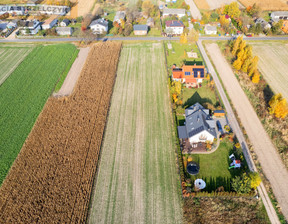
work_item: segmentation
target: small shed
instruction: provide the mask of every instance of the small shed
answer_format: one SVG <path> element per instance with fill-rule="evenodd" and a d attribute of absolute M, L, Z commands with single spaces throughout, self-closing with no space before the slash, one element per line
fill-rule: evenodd
<path fill-rule="evenodd" d="M 148 31 L 148 26 L 146 25 L 135 25 L 133 26 L 134 34 L 137 35 L 147 35 Z"/>
<path fill-rule="evenodd" d="M 187 57 L 190 58 L 198 58 L 198 57 L 197 53 L 192 50 L 189 52 L 187 52 Z"/>
<path fill-rule="evenodd" d="M 215 110 L 214 112 L 214 116 L 219 117 L 224 117 L 225 115 L 225 111 L 223 110 Z"/>

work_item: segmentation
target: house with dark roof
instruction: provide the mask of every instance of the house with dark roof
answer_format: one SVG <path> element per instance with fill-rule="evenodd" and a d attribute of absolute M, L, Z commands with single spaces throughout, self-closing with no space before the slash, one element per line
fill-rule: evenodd
<path fill-rule="evenodd" d="M 69 19 L 64 19 L 60 24 L 61 27 L 65 27 L 69 25 L 71 22 Z"/>
<path fill-rule="evenodd" d="M 188 139 L 191 145 L 192 144 L 202 142 L 206 142 L 208 141 L 212 143 L 217 136 L 216 131 L 216 124 L 215 120 L 213 120 L 209 113 L 209 110 L 204 108 L 201 104 L 197 103 L 185 109 L 185 126 L 178 126 L 178 135 L 180 139 Z"/>
<path fill-rule="evenodd" d="M 137 35 L 147 35 L 148 31 L 148 26 L 146 25 L 133 25 L 134 34 Z"/>
<path fill-rule="evenodd" d="M 115 21 L 119 24 L 121 24 L 121 20 L 125 20 L 126 12 L 124 11 L 117 11 L 115 16 L 113 20 L 114 23 Z"/>
<path fill-rule="evenodd" d="M 178 68 L 174 66 L 173 65 L 172 72 L 172 80 L 175 81 L 179 81 L 186 84 L 186 87 L 199 87 L 199 86 L 206 77 L 205 72 L 205 66 L 201 65 L 197 65 L 195 64 L 193 65 L 183 65 L 182 68 Z"/>
<path fill-rule="evenodd" d="M 179 35 L 183 33 L 184 29 L 184 25 L 182 21 L 174 20 L 169 20 L 165 22 L 166 33 L 169 34 Z"/>

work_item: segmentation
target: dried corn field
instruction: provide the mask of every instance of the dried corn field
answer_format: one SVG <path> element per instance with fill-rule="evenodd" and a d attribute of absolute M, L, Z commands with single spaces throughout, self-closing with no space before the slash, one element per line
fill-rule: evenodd
<path fill-rule="evenodd" d="M 93 179 L 95 172 L 100 149 L 114 82 L 121 44 L 117 43 L 101 43 L 93 46 L 90 52 L 83 70 L 73 93 L 69 98 L 50 98 L 46 104 L 34 127 L 12 167 L 0 190 L 0 222 L 7 223 L 83 223 L 86 219 Z"/>

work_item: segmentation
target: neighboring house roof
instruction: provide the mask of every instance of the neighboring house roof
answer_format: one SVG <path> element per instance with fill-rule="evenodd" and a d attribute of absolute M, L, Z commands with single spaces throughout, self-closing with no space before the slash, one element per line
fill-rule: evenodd
<path fill-rule="evenodd" d="M 225 111 L 223 110 L 215 110 L 214 113 L 225 113 Z"/>
<path fill-rule="evenodd" d="M 186 127 L 187 137 L 190 138 L 202 132 L 202 131 L 206 131 L 216 138 L 217 137 L 215 127 L 215 122 L 209 115 L 209 110 L 205 109 L 201 104 L 197 103 L 190 107 L 185 110 L 186 119 Z"/>
<path fill-rule="evenodd" d="M 182 68 L 175 68 L 172 70 L 173 74 L 173 79 L 184 79 L 185 77 L 185 82 L 188 83 L 197 83 L 197 79 L 201 79 L 205 78 L 205 66 L 201 65 L 199 65 L 193 64 L 195 65 L 183 65 Z"/>
<path fill-rule="evenodd" d="M 173 15 L 177 14 L 177 15 L 181 14 L 185 14 L 185 9 L 172 9 L 166 8 L 164 9 L 163 10 L 163 14 L 166 14 L 171 15 L 169 14 Z"/>
<path fill-rule="evenodd" d="M 271 25 L 266 21 L 262 18 L 257 18 L 255 21 L 256 24 L 259 24 L 257 23 L 262 24 L 260 25 L 264 28 L 271 28 Z"/>
<path fill-rule="evenodd" d="M 133 30 L 136 31 L 148 31 L 148 26 L 146 25 L 133 25 Z"/>
<path fill-rule="evenodd" d="M 178 126 L 178 134 L 179 138 L 184 139 L 188 138 L 186 128 L 186 126 Z"/>
<path fill-rule="evenodd" d="M 56 27 L 56 32 L 59 33 L 72 33 L 72 27 Z"/>
<path fill-rule="evenodd" d="M 43 25 L 41 26 L 45 25 L 48 25 L 52 23 L 58 16 L 57 15 L 53 15 L 46 20 L 45 21 Z"/>
<path fill-rule="evenodd" d="M 216 31 L 217 33 L 217 27 L 215 26 L 211 26 L 210 24 L 206 24 L 208 25 L 205 25 L 205 30 L 208 31 L 215 32 Z"/>
<path fill-rule="evenodd" d="M 184 25 L 182 21 L 174 20 L 170 20 L 165 22 L 166 27 L 184 27 Z"/>
<path fill-rule="evenodd" d="M 271 13 L 271 17 L 274 16 L 288 16 L 288 11 L 275 11 Z"/>
<path fill-rule="evenodd" d="M 90 27 L 96 25 L 100 25 L 106 27 L 108 26 L 108 21 L 104 20 L 106 19 L 101 18 L 96 20 L 95 20 L 91 22 Z"/>
<path fill-rule="evenodd" d="M 7 25 L 7 23 L 0 23 L 0 30 L 2 30 L 6 29 Z"/>
<path fill-rule="evenodd" d="M 66 26 L 70 24 L 70 20 L 68 19 L 64 19 L 62 22 L 66 24 Z"/>
<path fill-rule="evenodd" d="M 125 11 L 117 11 L 115 16 L 113 22 L 116 21 L 117 21 L 121 19 L 125 19 L 125 13 L 126 15 Z"/>

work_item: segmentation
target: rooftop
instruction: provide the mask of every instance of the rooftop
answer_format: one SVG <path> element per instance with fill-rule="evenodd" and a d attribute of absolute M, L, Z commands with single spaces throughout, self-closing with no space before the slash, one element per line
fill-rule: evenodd
<path fill-rule="evenodd" d="M 185 14 L 185 11 L 187 10 L 183 9 L 172 9 L 167 8 L 163 9 L 163 14 Z"/>
<path fill-rule="evenodd" d="M 166 27 L 184 27 L 184 25 L 182 21 L 174 20 L 170 20 L 165 22 Z"/>
<path fill-rule="evenodd" d="M 104 20 L 106 19 L 101 18 L 100 19 L 94 20 L 91 22 L 90 27 L 94 25 L 98 25 L 97 24 L 104 26 L 108 26 L 108 21 Z"/>
<path fill-rule="evenodd" d="M 142 31 L 143 30 L 147 31 L 148 30 L 148 26 L 146 25 L 133 25 L 133 30 L 137 30 Z"/>

